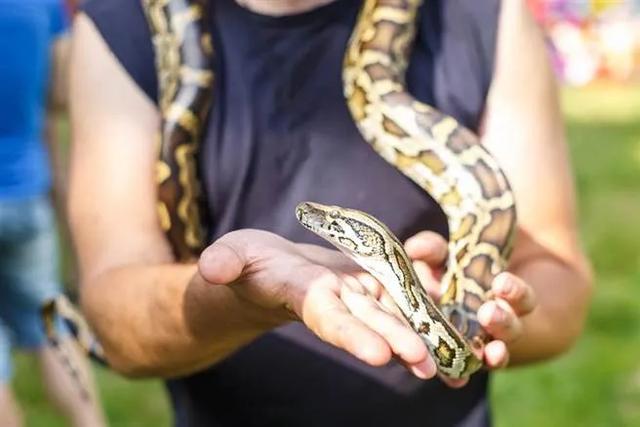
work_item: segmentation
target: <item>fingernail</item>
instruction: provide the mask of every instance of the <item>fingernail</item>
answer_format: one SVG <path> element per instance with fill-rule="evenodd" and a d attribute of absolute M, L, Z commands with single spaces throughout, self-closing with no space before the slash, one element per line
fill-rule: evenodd
<path fill-rule="evenodd" d="M 507 277 L 503 275 L 503 279 L 499 282 L 498 286 L 500 294 L 505 295 L 506 295 L 510 294 L 513 288 L 513 284 L 511 280 Z"/>
<path fill-rule="evenodd" d="M 491 318 L 494 323 L 501 323 L 505 321 L 505 314 L 500 307 L 496 304 L 494 304 L 493 311 L 491 315 Z"/>
<path fill-rule="evenodd" d="M 483 325 L 484 326 L 488 326 L 491 324 L 499 323 L 503 320 L 504 314 L 495 302 L 489 301 L 481 306 L 478 312 L 478 318 Z"/>
<path fill-rule="evenodd" d="M 411 366 L 411 372 L 419 378 L 424 379 L 428 379 L 434 376 L 437 368 L 431 357 L 427 357 L 424 361 L 420 362 L 417 364 Z"/>

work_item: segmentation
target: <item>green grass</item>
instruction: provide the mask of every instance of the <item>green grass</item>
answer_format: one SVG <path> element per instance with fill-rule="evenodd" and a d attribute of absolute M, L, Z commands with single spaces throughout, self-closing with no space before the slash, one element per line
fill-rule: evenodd
<path fill-rule="evenodd" d="M 171 415 L 163 386 L 157 381 L 129 381 L 101 368 L 94 369 L 97 378 L 103 405 L 111 426 L 116 427 L 141 427 L 151 426 L 156 427 L 171 426 Z M 46 396 L 40 382 L 40 376 L 34 360 L 23 355 L 16 358 L 17 373 L 14 385 L 17 395 L 26 413 L 26 427 L 67 427 L 64 419 L 57 413 L 47 401 Z"/>
<path fill-rule="evenodd" d="M 586 89 L 568 89 L 563 92 L 563 101 L 578 190 L 583 240 L 597 272 L 596 290 L 585 334 L 570 353 L 552 362 L 525 368 L 514 369 L 494 376 L 491 394 L 497 427 L 585 426 L 590 427 L 640 426 L 640 292 L 636 289 L 640 282 L 640 145 L 640 87 L 625 88 L 621 87 L 596 86 Z M 171 418 L 162 386 L 156 381 L 131 382 L 99 369 L 97 375 L 105 408 L 112 426 L 168 426 Z M 28 426 L 56 427 L 65 425 L 46 403 L 31 362 L 23 356 L 18 358 L 16 385 L 17 392 L 28 413 Z"/>
<path fill-rule="evenodd" d="M 492 388 L 492 400 L 497 426 L 640 426 L 640 292 L 636 289 L 640 282 L 640 149 L 640 88 L 597 86 L 586 89 L 568 89 L 563 92 L 563 108 L 566 113 L 568 133 L 577 183 L 583 241 L 596 271 L 596 289 L 584 335 L 570 353 L 550 363 L 518 369 L 495 375 Z"/>

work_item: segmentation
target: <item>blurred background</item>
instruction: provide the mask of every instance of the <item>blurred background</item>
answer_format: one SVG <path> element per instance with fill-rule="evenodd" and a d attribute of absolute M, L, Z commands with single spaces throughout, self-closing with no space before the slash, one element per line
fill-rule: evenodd
<path fill-rule="evenodd" d="M 543 365 L 511 370 L 493 376 L 492 403 L 497 426 L 640 426 L 640 292 L 636 289 L 640 283 L 640 107 L 640 0 L 530 0 L 531 7 L 547 34 L 549 50 L 561 87 L 561 95 L 578 191 L 582 236 L 597 273 L 596 290 L 585 333 L 574 349 L 563 357 Z M 171 424 L 171 416 L 162 384 L 157 381 L 128 381 L 96 367 L 101 395 L 111 426 L 167 426 Z M 27 415 L 27 426 L 65 426 L 47 403 L 29 359 L 18 355 L 15 389 Z"/>

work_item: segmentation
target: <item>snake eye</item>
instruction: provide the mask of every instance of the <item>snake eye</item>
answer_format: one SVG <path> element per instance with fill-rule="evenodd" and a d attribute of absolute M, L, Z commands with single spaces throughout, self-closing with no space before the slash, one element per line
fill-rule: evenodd
<path fill-rule="evenodd" d="M 332 210 L 329 212 L 329 216 L 334 219 L 339 217 L 340 215 L 339 211 L 335 210 Z"/>
<path fill-rule="evenodd" d="M 332 222 L 329 226 L 329 230 L 333 232 L 340 233 L 344 233 L 344 229 L 336 222 Z"/>

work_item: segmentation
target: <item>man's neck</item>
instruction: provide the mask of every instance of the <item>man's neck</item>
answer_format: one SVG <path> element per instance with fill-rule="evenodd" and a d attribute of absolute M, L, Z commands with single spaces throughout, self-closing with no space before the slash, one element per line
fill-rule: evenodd
<path fill-rule="evenodd" d="M 278 16 L 297 14 L 302 13 L 332 2 L 336 0 L 236 0 L 241 6 L 254 12 L 267 15 Z"/>

